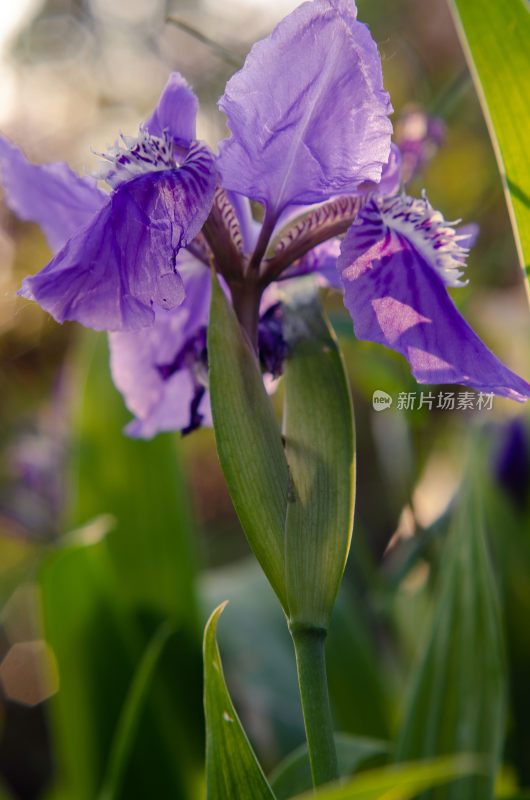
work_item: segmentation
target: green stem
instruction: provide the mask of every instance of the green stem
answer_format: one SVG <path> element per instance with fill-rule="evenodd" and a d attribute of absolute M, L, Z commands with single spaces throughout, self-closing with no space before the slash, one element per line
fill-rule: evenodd
<path fill-rule="evenodd" d="M 295 650 L 298 676 L 313 783 L 315 787 L 338 778 L 337 759 L 333 731 L 327 683 L 325 656 L 325 642 L 327 630 L 296 624 L 292 624 L 290 628 Z"/>

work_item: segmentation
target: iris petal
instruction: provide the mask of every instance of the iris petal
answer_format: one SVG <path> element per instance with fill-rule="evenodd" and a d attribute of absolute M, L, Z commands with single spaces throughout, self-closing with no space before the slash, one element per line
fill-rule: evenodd
<path fill-rule="evenodd" d="M 379 195 L 392 195 L 398 192 L 401 180 L 402 161 L 401 152 L 396 144 L 392 142 L 388 161 L 383 167 L 380 181 L 376 188 Z"/>
<path fill-rule="evenodd" d="M 78 177 L 66 164 L 58 162 L 41 165 L 34 165 L 27 160 L 21 150 L 0 136 L 0 157 L 1 181 L 5 191 L 5 201 L 14 212 L 21 219 L 38 223 L 46 236 L 49 245 L 53 252 L 59 250 L 73 233 L 88 223 L 96 212 L 103 206 L 107 199 L 106 194 L 98 189 L 96 181 L 90 177 Z"/>
<path fill-rule="evenodd" d="M 196 138 L 195 125 L 198 108 L 198 100 L 189 87 L 186 80 L 178 73 L 174 72 L 170 76 L 162 92 L 157 105 L 151 116 L 144 122 L 142 127 L 148 130 L 151 135 L 161 137 L 166 129 L 174 139 L 187 145 Z"/>
<path fill-rule="evenodd" d="M 393 349 L 406 357 L 418 382 L 431 384 L 454 383 L 467 385 L 484 392 L 490 392 L 522 402 L 530 397 L 530 385 L 504 365 L 477 336 L 455 307 L 434 264 L 428 263 L 424 249 L 421 253 L 410 240 L 385 223 L 374 203 L 360 215 L 345 237 L 337 265 L 345 288 L 344 302 L 353 319 L 357 338 L 377 342 Z"/>
<path fill-rule="evenodd" d="M 36 301 L 58 321 L 75 320 L 94 329 L 118 330 L 133 329 L 152 324 L 154 320 L 153 303 L 167 309 L 179 305 L 185 296 L 182 281 L 175 265 L 176 253 L 197 235 L 208 215 L 212 202 L 216 179 L 212 155 L 204 147 L 194 146 L 180 169 L 149 173 L 120 185 L 88 225 L 75 233 L 62 249 L 39 274 L 25 279 L 20 294 Z"/>
<path fill-rule="evenodd" d="M 109 334 L 112 376 L 115 384 L 124 396 L 128 409 L 137 417 L 127 427 L 126 432 L 133 437 L 150 438 L 160 431 L 183 430 L 190 424 L 191 408 L 197 389 L 192 370 L 184 364 L 166 377 L 160 368 L 173 362 L 186 343 L 208 322 L 210 291 L 210 278 L 209 269 L 182 250 L 177 259 L 177 266 L 183 277 L 186 297 L 181 306 L 169 312 L 159 308 L 155 309 L 155 324 L 147 330 L 116 332 Z M 211 425 L 209 396 L 206 392 L 200 400 L 198 411 L 203 416 L 202 425 Z"/>
<path fill-rule="evenodd" d="M 277 215 L 288 205 L 321 202 L 335 195 L 354 191 L 363 180 L 380 180 L 382 167 L 388 160 L 392 127 L 387 115 L 392 111 L 387 93 L 383 90 L 380 59 L 374 42 L 366 28 L 357 21 L 354 3 L 341 0 L 316 0 L 302 5 L 280 22 L 271 35 L 253 46 L 242 69 L 229 81 L 219 106 L 227 115 L 232 137 L 220 143 L 219 167 L 224 186 L 265 204 L 271 214 Z"/>

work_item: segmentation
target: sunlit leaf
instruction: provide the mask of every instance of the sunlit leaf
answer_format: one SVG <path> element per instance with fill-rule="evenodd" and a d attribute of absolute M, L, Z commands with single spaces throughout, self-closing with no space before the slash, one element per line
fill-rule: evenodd
<path fill-rule="evenodd" d="M 442 785 L 460 776 L 475 772 L 483 767 L 481 762 L 470 756 L 440 758 L 426 761 L 379 768 L 361 773 L 345 784 L 326 787 L 315 793 L 307 793 L 297 796 L 294 800 L 411 800 L 421 791 L 430 787 Z"/>
<path fill-rule="evenodd" d="M 521 263 L 530 280 L 530 150 L 528 144 L 530 125 L 530 105 L 528 101 L 528 87 L 530 83 L 530 9 L 527 0 L 453 0 L 461 25 L 458 26 L 490 131 L 503 181 Z"/>
<path fill-rule="evenodd" d="M 216 626 L 225 603 L 214 611 L 207 624 L 204 637 L 204 698 L 207 732 L 206 766 L 207 778 L 207 800 L 274 800 L 274 795 L 264 775 L 243 729 L 226 688 L 219 652 L 216 641 Z"/>

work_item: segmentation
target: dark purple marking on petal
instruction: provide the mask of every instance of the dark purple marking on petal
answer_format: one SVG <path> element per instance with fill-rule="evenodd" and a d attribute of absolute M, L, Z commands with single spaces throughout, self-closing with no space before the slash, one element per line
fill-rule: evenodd
<path fill-rule="evenodd" d="M 263 266 L 263 272 L 270 280 L 278 278 L 284 270 L 322 242 L 346 232 L 356 217 L 365 199 L 358 195 L 347 195 L 335 199 L 317 207 L 306 214 L 298 217 L 289 224 L 280 234 L 274 245 L 274 256 L 266 260 Z"/>
<path fill-rule="evenodd" d="M 229 199 L 226 191 L 219 187 L 215 193 L 213 206 L 218 212 L 223 225 L 225 229 L 228 233 L 231 241 L 236 248 L 242 253 L 244 245 L 239 222 L 235 209 Z"/>
<path fill-rule="evenodd" d="M 189 87 L 185 79 L 178 73 L 174 72 L 170 76 L 162 92 L 157 105 L 152 115 L 143 123 L 142 127 L 148 130 L 151 135 L 161 137 L 165 129 L 179 143 L 188 146 L 196 137 L 195 124 L 198 107 L 198 101 L 195 95 Z"/>
<path fill-rule="evenodd" d="M 1 182 L 4 188 L 6 203 L 21 220 L 36 222 L 42 229 L 53 252 L 59 250 L 74 233 L 87 224 L 108 199 L 107 195 L 97 188 L 97 182 L 91 177 L 78 177 L 66 164 L 58 162 L 40 165 L 33 164 L 26 159 L 21 150 L 0 136 L 0 162 Z"/>
<path fill-rule="evenodd" d="M 201 427 L 204 420 L 204 414 L 200 412 L 200 406 L 203 399 L 205 397 L 206 391 L 205 387 L 200 384 L 196 384 L 194 394 L 190 404 L 190 420 L 187 426 L 183 428 L 181 432 L 183 436 L 187 435 Z"/>
<path fill-rule="evenodd" d="M 253 46 L 242 69 L 231 78 L 219 103 L 220 109 L 226 114 L 232 135 L 220 143 L 219 167 L 224 186 L 263 203 L 273 219 L 288 205 L 322 202 L 333 196 L 354 191 L 362 181 L 380 179 L 382 167 L 388 160 L 392 127 L 387 115 L 392 111 L 387 92 L 383 89 L 380 59 L 374 42 L 365 26 L 356 21 L 356 5 L 335 0 L 316 0 L 303 4 L 281 21 L 271 35 Z"/>
<path fill-rule="evenodd" d="M 490 392 L 522 402 L 530 397 L 530 385 L 504 365 L 483 343 L 456 309 L 435 266 L 429 263 L 407 238 L 391 229 L 377 212 L 377 206 L 373 202 L 365 213 L 364 209 L 345 237 L 337 265 L 345 288 L 344 302 L 353 319 L 357 338 L 378 342 L 406 356 L 417 382 L 433 384 L 454 383 L 467 385 L 484 392 Z"/>
<path fill-rule="evenodd" d="M 205 375 L 207 374 L 207 326 L 203 326 L 186 339 L 171 361 L 166 363 L 157 363 L 156 366 L 162 379 L 165 381 L 181 369 L 186 368 L 193 369 L 199 364 L 203 370 Z"/>
<path fill-rule="evenodd" d="M 216 190 L 210 214 L 204 228 L 204 233 L 216 260 L 220 273 L 228 280 L 242 281 L 243 277 L 243 256 L 244 242 L 235 208 L 230 201 L 228 194 L 222 187 L 218 186 Z"/>
<path fill-rule="evenodd" d="M 36 301 L 61 323 L 64 319 L 75 320 L 94 329 L 122 330 L 140 328 L 154 323 L 153 304 L 169 309 L 179 305 L 184 297 L 184 290 L 175 260 L 180 249 L 190 243 L 199 232 L 207 217 L 211 206 L 216 180 L 213 157 L 205 147 L 194 145 L 183 166 L 176 170 L 156 171 L 120 185 L 90 224 L 75 234 L 49 264 L 37 275 L 25 279 L 20 294 Z"/>

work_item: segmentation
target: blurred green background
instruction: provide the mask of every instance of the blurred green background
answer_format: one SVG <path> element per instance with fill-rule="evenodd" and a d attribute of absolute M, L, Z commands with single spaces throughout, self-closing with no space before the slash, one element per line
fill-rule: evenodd
<path fill-rule="evenodd" d="M 304 739 L 290 639 L 276 602 L 252 560 L 226 490 L 209 429 L 185 438 L 164 435 L 149 443 L 126 440 L 120 432 L 130 416 L 110 382 L 105 337 L 69 324 L 59 326 L 36 305 L 14 297 L 22 278 L 44 265 L 50 256 L 38 227 L 18 221 L 2 204 L 0 211 L 0 777 L 0 797 L 89 800 L 111 784 L 117 797 L 198 797 L 202 789 L 201 636 L 203 622 L 217 601 L 232 599 L 220 625 L 220 645 L 233 698 L 266 771 Z M 354 394 L 358 434 L 358 490 L 354 544 L 328 647 L 331 692 L 338 730 L 386 741 L 398 736 L 411 674 L 429 634 L 449 520 L 469 454 L 479 484 L 501 600 L 509 694 L 503 776 L 498 796 L 513 797 L 518 786 L 530 786 L 530 717 L 528 612 L 530 608 L 530 453 L 528 411 L 497 398 L 491 411 L 372 411 L 373 390 L 419 392 L 403 359 L 375 345 L 355 341 L 339 296 L 328 297 L 328 308 L 346 354 Z M 227 133 L 215 104 L 238 59 L 297 3 L 238 0 L 170 3 L 162 0 L 29 0 L 0 8 L 0 128 L 36 162 L 64 160 L 81 172 L 96 168 L 95 151 L 105 151 L 121 131 L 132 136 L 155 103 L 170 70 L 180 70 L 200 97 L 199 135 L 213 145 Z M 479 334 L 511 368 L 529 377 L 528 307 L 491 146 L 446 5 L 436 0 L 359 0 L 359 15 L 380 45 L 386 86 L 393 100 L 396 128 L 414 107 L 442 116 L 448 125 L 445 144 L 407 190 L 415 195 L 425 186 L 432 204 L 450 218 L 478 222 L 482 230 L 469 262 L 470 285 L 452 296 Z M 171 15 L 226 48 L 231 59 L 165 19 Z"/>

